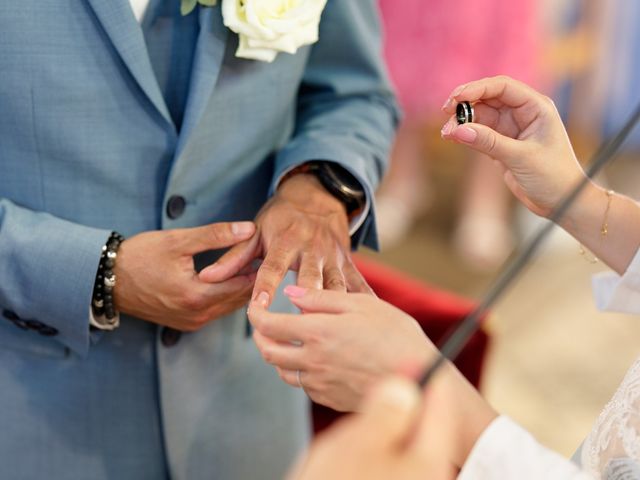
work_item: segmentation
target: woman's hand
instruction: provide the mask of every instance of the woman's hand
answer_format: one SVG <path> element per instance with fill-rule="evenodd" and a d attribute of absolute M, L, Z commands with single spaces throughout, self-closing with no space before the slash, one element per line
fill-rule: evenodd
<path fill-rule="evenodd" d="M 394 307 L 369 294 L 351 294 L 335 291 L 308 289 L 290 286 L 284 290 L 293 303 L 305 313 L 301 315 L 272 313 L 266 310 L 266 299 L 259 298 L 250 305 L 249 317 L 254 327 L 254 339 L 265 361 L 275 366 L 282 379 L 291 386 L 303 388 L 312 400 L 337 410 L 346 411 L 357 410 L 363 396 L 374 382 L 395 371 L 400 366 L 408 362 L 424 365 L 435 355 L 435 349 L 415 320 Z"/>
<path fill-rule="evenodd" d="M 319 437 L 289 476 L 289 480 L 343 479 L 364 478 L 371 480 L 392 478 L 396 480 L 422 479 L 447 480 L 455 478 L 479 436 L 496 417 L 495 413 L 468 383 L 448 365 L 433 379 L 423 399 L 416 385 L 402 378 L 390 378 L 375 386 L 365 400 L 361 414 L 347 417 Z"/>
<path fill-rule="evenodd" d="M 501 76 L 476 81 L 457 87 L 444 105 L 443 110 L 452 116 L 442 129 L 443 138 L 457 142 L 490 156 L 504 172 L 505 183 L 522 203 L 533 212 L 542 216 L 549 216 L 559 203 L 585 175 L 576 158 L 560 117 L 551 99 L 537 92 L 527 85 L 507 77 Z M 458 126 L 455 116 L 456 105 L 464 101 L 472 102 L 475 112 L 475 122 Z"/>
<path fill-rule="evenodd" d="M 507 77 L 495 77 L 469 83 L 456 88 L 442 109 L 453 115 L 457 103 L 467 101 L 474 104 L 476 122 L 459 125 L 453 117 L 443 126 L 442 136 L 493 157 L 504 172 L 505 182 L 519 200 L 533 212 L 542 216 L 549 216 L 570 191 L 584 178 L 585 174 L 577 161 L 559 115 L 551 100 L 525 85 Z M 640 247 L 640 206 L 630 198 L 610 193 L 590 181 L 558 223 L 573 236 L 619 274 L 624 273 Z"/>

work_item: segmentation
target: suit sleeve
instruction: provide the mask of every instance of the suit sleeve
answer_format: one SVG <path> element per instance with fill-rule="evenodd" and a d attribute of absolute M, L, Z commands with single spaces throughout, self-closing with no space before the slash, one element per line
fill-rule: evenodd
<path fill-rule="evenodd" d="M 13 321 L 17 326 L 34 325 L 32 335 L 42 334 L 51 337 L 81 356 L 87 355 L 90 341 L 89 324 L 89 313 L 94 280 L 100 258 L 100 253 L 111 232 L 106 230 L 92 228 L 69 222 L 46 213 L 35 212 L 20 206 L 4 198 L 0 198 L 0 309 L 5 320 Z M 38 329 L 39 324 L 46 328 Z"/>
<path fill-rule="evenodd" d="M 322 17 L 318 42 L 313 46 L 299 91 L 296 127 L 292 138 L 277 156 L 272 193 L 283 173 L 309 160 L 324 160 L 338 163 L 355 175 L 365 189 L 371 208 L 352 238 L 353 246 L 363 244 L 372 248 L 378 248 L 373 202 L 373 194 L 387 166 L 388 157 L 399 114 L 382 59 L 380 24 L 375 0 L 359 0 L 355 1 L 329 0 Z"/>

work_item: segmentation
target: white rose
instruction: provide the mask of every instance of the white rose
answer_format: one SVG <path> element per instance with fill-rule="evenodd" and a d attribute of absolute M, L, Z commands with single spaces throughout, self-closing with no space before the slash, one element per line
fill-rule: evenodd
<path fill-rule="evenodd" d="M 318 39 L 318 31 L 321 15 L 327 0 L 222 0 L 222 13 L 225 25 L 239 36 L 239 46 L 236 52 L 236 56 L 244 58 L 272 62 L 276 57 L 278 52 L 295 53 L 299 47 L 315 43 Z"/>

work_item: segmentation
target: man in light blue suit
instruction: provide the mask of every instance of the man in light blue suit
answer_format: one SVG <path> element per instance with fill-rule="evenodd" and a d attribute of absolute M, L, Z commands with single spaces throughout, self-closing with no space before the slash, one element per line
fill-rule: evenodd
<path fill-rule="evenodd" d="M 237 58 L 238 37 L 223 26 L 220 7 L 202 8 L 180 17 L 178 0 L 153 0 L 139 23 L 128 0 L 24 0 L 0 5 L 0 478 L 130 479 L 279 479 L 308 438 L 308 412 L 303 391 L 286 386 L 261 359 L 247 331 L 244 307 L 251 295 L 266 297 L 274 310 L 291 308 L 275 291 L 288 270 L 298 270 L 301 285 L 357 290 L 367 288 L 349 263 L 349 245 L 376 245 L 371 195 L 382 174 L 396 119 L 396 108 L 381 64 L 378 25 L 374 0 L 329 0 L 321 20 L 319 42 L 267 63 Z M 119 326 L 90 312 L 98 284 L 108 286 L 97 273 L 104 260 L 100 254 L 113 230 L 125 236 L 115 259 L 116 282 L 110 302 L 119 313 Z M 245 267 L 258 257 L 264 260 L 257 274 Z M 219 262 L 218 249 L 233 247 Z"/>

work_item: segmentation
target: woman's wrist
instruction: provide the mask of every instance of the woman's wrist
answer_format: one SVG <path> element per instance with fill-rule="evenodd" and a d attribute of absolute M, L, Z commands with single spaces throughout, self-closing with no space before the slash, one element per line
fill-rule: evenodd
<path fill-rule="evenodd" d="M 593 182 L 589 181 L 566 212 L 563 217 L 559 219 L 558 224 L 560 226 L 580 242 L 588 243 L 589 237 L 598 232 L 604 216 L 608 199 L 607 198 L 607 191 Z"/>
<path fill-rule="evenodd" d="M 463 377 L 461 373 L 457 372 L 459 376 L 460 398 L 467 398 L 460 405 L 461 410 L 458 416 L 459 419 L 458 428 L 460 432 L 460 438 L 458 454 L 454 461 L 459 468 L 462 468 L 473 448 L 482 434 L 486 429 L 499 415 L 471 384 Z"/>

